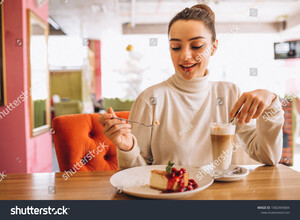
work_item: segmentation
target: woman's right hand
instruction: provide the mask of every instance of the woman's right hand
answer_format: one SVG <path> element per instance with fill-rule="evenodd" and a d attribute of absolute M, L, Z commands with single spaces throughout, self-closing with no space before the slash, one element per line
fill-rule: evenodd
<path fill-rule="evenodd" d="M 103 126 L 103 134 L 111 141 L 112 141 L 115 146 L 124 151 L 128 151 L 132 149 L 133 145 L 133 138 L 131 132 L 131 125 L 126 123 L 126 121 L 124 121 L 116 119 L 112 119 L 112 118 L 117 117 L 114 112 L 112 108 L 108 108 L 108 109 L 107 113 L 105 113 L 98 118 L 98 122 Z"/>

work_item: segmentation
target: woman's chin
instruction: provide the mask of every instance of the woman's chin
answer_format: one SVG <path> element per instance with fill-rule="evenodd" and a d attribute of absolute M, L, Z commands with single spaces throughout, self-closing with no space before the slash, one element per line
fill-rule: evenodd
<path fill-rule="evenodd" d="M 182 72 L 181 70 L 180 74 L 182 78 L 186 80 L 190 80 L 196 78 L 198 78 L 197 74 L 196 74 L 192 72 Z"/>

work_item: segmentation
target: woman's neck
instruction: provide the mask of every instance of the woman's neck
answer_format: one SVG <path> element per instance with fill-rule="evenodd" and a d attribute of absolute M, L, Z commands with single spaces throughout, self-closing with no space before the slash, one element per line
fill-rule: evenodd
<path fill-rule="evenodd" d="M 206 93 L 208 89 L 208 78 L 209 72 L 210 71 L 206 70 L 204 76 L 195 78 L 193 78 L 189 80 L 184 79 L 177 71 L 170 79 L 171 83 L 179 90 L 183 92 L 192 93 L 201 93 L 206 94 Z"/>

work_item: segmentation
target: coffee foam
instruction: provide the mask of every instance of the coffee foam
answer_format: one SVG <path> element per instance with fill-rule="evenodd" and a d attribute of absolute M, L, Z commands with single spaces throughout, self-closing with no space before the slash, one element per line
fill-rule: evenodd
<path fill-rule="evenodd" d="M 235 125 L 227 124 L 223 123 L 225 124 L 217 123 L 212 123 L 210 126 L 210 128 L 211 134 L 216 135 L 231 135 L 235 134 L 235 127 L 236 127 Z"/>

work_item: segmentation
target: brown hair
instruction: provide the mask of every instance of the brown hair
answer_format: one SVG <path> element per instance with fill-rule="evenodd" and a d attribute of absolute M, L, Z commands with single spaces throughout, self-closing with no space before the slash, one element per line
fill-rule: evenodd
<path fill-rule="evenodd" d="M 205 26 L 209 29 L 212 35 L 212 41 L 215 41 L 216 37 L 215 26 L 215 15 L 213 11 L 212 11 L 210 7 L 204 4 L 197 4 L 190 8 L 186 8 L 180 12 L 176 14 L 176 15 L 170 22 L 168 28 L 168 35 L 171 27 L 176 21 L 181 20 L 186 20 L 186 21 L 190 20 L 194 20 L 203 22 Z"/>

